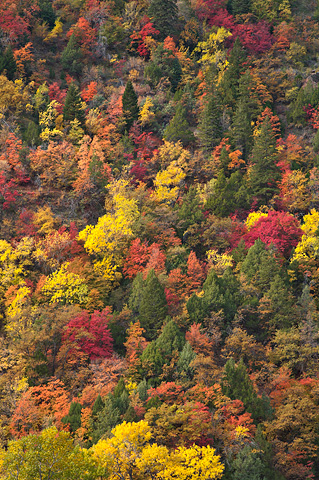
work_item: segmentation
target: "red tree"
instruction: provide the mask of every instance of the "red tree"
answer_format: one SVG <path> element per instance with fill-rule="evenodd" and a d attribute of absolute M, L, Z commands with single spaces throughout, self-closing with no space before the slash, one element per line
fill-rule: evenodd
<path fill-rule="evenodd" d="M 69 322 L 63 336 L 63 342 L 68 342 L 77 344 L 81 351 L 88 355 L 91 360 L 102 357 L 107 358 L 111 358 L 113 351 L 113 340 L 108 325 L 111 315 L 110 307 L 106 307 L 102 312 L 96 311 L 90 315 L 88 311 L 83 311 Z"/>
<path fill-rule="evenodd" d="M 285 212 L 270 211 L 267 217 L 261 217 L 246 234 L 244 237 L 246 248 L 250 248 L 259 237 L 266 245 L 274 244 L 278 250 L 284 257 L 288 258 L 292 249 L 297 245 L 303 233 L 299 225 L 298 220 L 291 215 Z"/>

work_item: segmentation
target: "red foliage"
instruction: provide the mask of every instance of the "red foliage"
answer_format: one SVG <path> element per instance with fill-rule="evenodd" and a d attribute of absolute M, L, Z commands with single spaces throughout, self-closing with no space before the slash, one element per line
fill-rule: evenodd
<path fill-rule="evenodd" d="M 205 265 L 200 262 L 197 258 L 195 252 L 191 252 L 188 258 L 187 263 L 187 274 L 189 278 L 189 292 L 190 294 L 198 290 L 202 285 L 206 277 L 206 270 Z"/>
<path fill-rule="evenodd" d="M 94 80 L 87 85 L 86 89 L 83 89 L 81 93 L 82 99 L 86 102 L 88 102 L 92 100 L 97 93 L 97 84 Z"/>
<path fill-rule="evenodd" d="M 190 329 L 186 334 L 186 339 L 190 344 L 192 348 L 196 354 L 211 355 L 212 353 L 212 344 L 207 334 L 205 334 L 200 331 L 202 325 L 194 323 L 190 328 Z"/>
<path fill-rule="evenodd" d="M 150 49 L 144 41 L 146 37 L 152 37 L 158 35 L 160 32 L 152 26 L 154 25 L 146 15 L 143 20 L 144 25 L 139 32 L 134 31 L 130 38 L 132 39 L 131 43 L 131 47 L 137 50 L 140 56 L 144 57 L 148 59 L 150 55 Z"/>
<path fill-rule="evenodd" d="M 297 219 L 291 215 L 285 212 L 270 211 L 267 217 L 260 217 L 258 220 L 244 237 L 246 248 L 250 248 L 259 237 L 268 247 L 271 243 L 275 245 L 280 253 L 286 258 L 288 258 L 292 249 L 297 245 L 303 233 Z"/>
<path fill-rule="evenodd" d="M 13 205 L 16 201 L 18 196 L 21 196 L 17 191 L 15 188 L 17 185 L 17 181 L 14 179 L 7 180 L 6 176 L 5 176 L 4 172 L 0 172 L 0 206 L 4 209 L 6 209 Z"/>
<path fill-rule="evenodd" d="M 178 385 L 174 382 L 168 382 L 162 384 L 156 388 L 150 388 L 147 392 L 149 396 L 148 400 L 158 397 L 160 401 L 172 405 L 181 402 L 183 399 L 184 393 L 182 385 Z"/>
<path fill-rule="evenodd" d="M 22 238 L 22 237 L 27 236 L 32 237 L 36 235 L 37 234 L 38 226 L 37 226 L 33 223 L 34 219 L 34 214 L 33 210 L 23 209 L 21 213 L 20 212 L 19 217 L 17 221 L 17 232 L 18 236 Z"/>
<path fill-rule="evenodd" d="M 127 256 L 125 262 L 123 269 L 124 274 L 129 278 L 134 278 L 138 272 L 143 272 L 143 277 L 147 278 L 146 277 L 149 271 L 153 268 L 156 273 L 160 273 L 165 270 L 165 263 L 166 257 L 164 253 L 160 250 L 160 244 L 154 243 L 149 246 L 145 240 L 142 244 L 140 239 L 135 239 L 131 245 Z"/>
<path fill-rule="evenodd" d="M 69 322 L 63 335 L 63 342 L 69 342 L 77 344 L 82 352 L 86 353 L 90 358 L 91 360 L 102 357 L 107 358 L 111 358 L 113 351 L 113 340 L 108 325 L 111 311 L 110 307 L 107 307 L 101 312 L 96 311 L 90 315 L 88 311 L 84 311 Z"/>
<path fill-rule="evenodd" d="M 97 33 L 95 29 L 90 27 L 89 21 L 82 17 L 80 17 L 77 22 L 76 25 L 72 26 L 67 34 L 67 38 L 70 38 L 73 32 L 77 40 L 84 55 L 92 56 L 92 51 L 95 44 L 96 38 L 96 33 Z"/>
<path fill-rule="evenodd" d="M 48 96 L 49 94 L 50 101 L 56 100 L 57 101 L 59 105 L 56 106 L 56 109 L 59 114 L 62 114 L 65 100 L 67 94 L 67 90 L 62 90 L 57 82 L 53 82 L 49 87 Z"/>
<path fill-rule="evenodd" d="M 30 21 L 33 13 L 39 10 L 38 3 L 31 0 L 23 0 L 19 1 L 15 0 L 1 0 L 0 5 L 0 30 L 10 37 L 11 40 L 17 40 L 21 36 L 29 34 Z"/>

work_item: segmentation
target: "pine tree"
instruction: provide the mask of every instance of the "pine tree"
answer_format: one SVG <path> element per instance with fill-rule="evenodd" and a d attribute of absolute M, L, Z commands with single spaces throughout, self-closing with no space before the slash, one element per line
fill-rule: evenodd
<path fill-rule="evenodd" d="M 80 403 L 76 402 L 72 402 L 70 406 L 69 412 L 67 416 L 63 417 L 62 421 L 64 422 L 62 423 L 69 424 L 70 426 L 70 431 L 74 433 L 77 429 L 81 427 L 81 413 L 82 407 Z"/>
<path fill-rule="evenodd" d="M 11 46 L 9 46 L 4 53 L 0 55 L 0 73 L 5 72 L 6 75 L 8 79 L 12 81 L 14 79 L 14 75 L 16 71 L 17 66 L 16 63 Z"/>
<path fill-rule="evenodd" d="M 52 1 L 48 0 L 38 0 L 39 10 L 37 14 L 37 16 L 47 23 L 48 27 L 51 29 L 53 28 L 55 24 L 56 16 L 52 6 Z"/>
<path fill-rule="evenodd" d="M 244 70 L 244 63 L 246 59 L 246 55 L 242 47 L 239 37 L 237 37 L 235 41 L 228 60 L 229 62 L 228 66 L 225 72 L 221 81 L 220 86 L 222 93 L 223 104 L 228 105 L 233 109 L 239 94 L 239 81 L 242 74 Z"/>
<path fill-rule="evenodd" d="M 279 189 L 277 185 L 281 177 L 279 167 L 277 166 L 278 160 L 278 156 L 276 146 L 276 139 L 270 122 L 267 116 L 261 127 L 260 133 L 255 141 L 252 152 L 252 165 L 249 174 L 249 188 L 251 193 L 257 200 L 259 205 L 267 204 L 274 194 L 279 192 Z"/>
<path fill-rule="evenodd" d="M 248 208 L 248 194 L 243 183 L 242 175 L 238 171 L 231 174 L 230 178 L 226 178 L 224 173 L 222 170 L 218 176 L 215 184 L 214 185 L 214 193 L 208 200 L 206 204 L 207 208 L 212 210 L 214 214 L 220 217 L 226 217 L 239 208 Z"/>
<path fill-rule="evenodd" d="M 144 285 L 142 273 L 140 272 L 139 272 L 134 279 L 132 285 L 131 293 L 129 298 L 129 302 L 128 304 L 134 316 L 138 316 L 140 310 L 140 306 L 143 295 L 143 289 Z"/>
<path fill-rule="evenodd" d="M 244 274 L 248 282 L 256 287 L 260 292 L 264 292 L 268 290 L 276 275 L 279 274 L 280 269 L 274 258 L 273 252 L 266 250 L 265 244 L 259 239 L 257 239 L 252 247 L 248 251 L 247 255 L 241 266 L 241 273 Z"/>
<path fill-rule="evenodd" d="M 177 365 L 177 369 L 179 378 L 183 381 L 191 381 L 194 375 L 194 370 L 190 365 L 192 361 L 196 358 L 196 355 L 189 342 L 186 342 L 180 354 L 179 359 Z"/>
<path fill-rule="evenodd" d="M 243 100 L 238 100 L 237 107 L 233 118 L 232 129 L 232 137 L 235 143 L 237 148 L 241 151 L 244 159 L 247 159 L 250 153 L 252 145 L 252 136 L 251 117 L 248 103 Z"/>
<path fill-rule="evenodd" d="M 180 208 L 178 208 L 177 213 L 180 223 L 177 230 L 181 237 L 183 234 L 190 226 L 195 224 L 198 225 L 203 221 L 204 217 L 201 206 L 199 198 L 197 192 L 196 187 L 192 185 L 187 193 L 183 198 L 183 202 Z"/>
<path fill-rule="evenodd" d="M 224 369 L 224 377 L 221 384 L 223 394 L 232 399 L 233 401 L 237 399 L 242 401 L 247 411 L 252 414 L 254 421 L 257 422 L 272 417 L 272 410 L 270 406 L 269 398 L 264 395 L 261 399 L 257 395 L 254 389 L 253 384 L 249 377 L 246 367 L 242 359 L 240 361 L 237 367 L 232 357 L 227 362 Z"/>
<path fill-rule="evenodd" d="M 167 315 L 168 309 L 164 289 L 157 277 L 153 269 L 151 269 L 145 281 L 139 312 L 139 316 L 141 325 L 146 331 L 145 336 L 149 341 L 156 337 L 158 331 Z"/>
<path fill-rule="evenodd" d="M 228 5 L 227 3 L 227 8 L 233 16 L 238 15 L 246 14 L 250 12 L 251 4 L 251 0 L 229 0 Z"/>
<path fill-rule="evenodd" d="M 75 83 L 71 83 L 68 89 L 63 110 L 63 118 L 65 122 L 70 122 L 76 119 L 83 125 L 85 124 L 85 113 L 83 109 L 82 102 L 80 95 L 79 90 Z"/>
<path fill-rule="evenodd" d="M 158 38 L 162 41 L 168 36 L 172 36 L 177 33 L 178 21 L 178 9 L 176 0 L 152 0 L 150 6 L 148 10 L 148 15 L 151 19 L 155 28 L 160 31 Z"/>
<path fill-rule="evenodd" d="M 77 74 L 81 73 L 82 69 L 82 62 L 81 64 L 82 57 L 82 53 L 80 47 L 78 46 L 76 38 L 73 32 L 70 38 L 67 45 L 63 51 L 61 57 L 61 61 L 63 68 L 73 74 Z"/>
<path fill-rule="evenodd" d="M 131 80 L 129 80 L 126 85 L 126 87 L 122 97 L 122 101 L 123 113 L 125 120 L 125 127 L 128 132 L 134 121 L 138 119 L 139 112 L 137 96 L 133 87 Z"/>
<path fill-rule="evenodd" d="M 200 140 L 200 143 L 203 148 L 205 152 L 210 153 L 213 149 L 213 148 L 219 144 L 222 134 L 221 115 L 220 104 L 215 93 L 209 94 L 208 100 L 205 106 L 199 120 L 198 129 L 198 136 Z"/>
<path fill-rule="evenodd" d="M 168 141 L 175 143 L 180 140 L 182 142 L 183 146 L 187 146 L 195 140 L 194 136 L 190 129 L 189 124 L 187 120 L 185 108 L 179 103 L 176 109 L 175 115 L 171 120 L 169 124 L 164 131 L 163 138 Z"/>

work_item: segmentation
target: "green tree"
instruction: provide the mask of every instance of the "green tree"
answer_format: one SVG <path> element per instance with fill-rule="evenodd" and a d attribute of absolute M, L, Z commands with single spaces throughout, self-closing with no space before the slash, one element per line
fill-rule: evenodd
<path fill-rule="evenodd" d="M 235 459 L 231 464 L 232 470 L 232 480 L 266 480 L 266 475 L 265 477 L 266 469 L 265 465 L 263 462 L 261 456 L 261 452 L 249 446 L 246 446 L 240 450 Z"/>
<path fill-rule="evenodd" d="M 243 182 L 243 178 L 240 172 L 238 171 L 231 174 L 230 178 L 226 178 L 224 172 L 221 170 L 214 185 L 214 193 L 208 200 L 206 204 L 207 208 L 211 209 L 214 214 L 220 217 L 228 217 L 231 213 L 240 208 L 248 208 L 248 202 L 249 196 L 247 191 Z"/>
<path fill-rule="evenodd" d="M 138 119 L 139 111 L 137 95 L 136 94 L 133 86 L 131 80 L 128 80 L 125 90 L 122 97 L 122 101 L 123 113 L 125 120 L 125 126 L 128 132 L 134 121 Z"/>
<path fill-rule="evenodd" d="M 194 375 L 194 369 L 190 365 L 196 357 L 196 355 L 189 342 L 186 342 L 180 354 L 177 364 L 177 369 L 179 380 L 188 382 L 192 380 Z"/>
<path fill-rule="evenodd" d="M 158 331 L 162 325 L 164 320 L 167 317 L 168 309 L 164 289 L 157 277 L 153 269 L 151 269 L 145 281 L 139 311 L 139 316 L 141 325 L 145 330 L 145 336 L 149 341 L 156 337 Z"/>
<path fill-rule="evenodd" d="M 16 67 L 16 62 L 13 54 L 11 46 L 8 46 L 4 53 L 0 55 L 0 73 L 5 72 L 8 79 L 12 81 L 14 79 L 14 75 L 16 71 L 17 65 Z"/>
<path fill-rule="evenodd" d="M 170 142 L 176 143 L 180 140 L 184 147 L 194 142 L 195 138 L 192 132 L 191 132 L 189 124 L 187 120 L 185 109 L 180 102 L 176 109 L 176 111 L 168 126 L 165 128 L 163 136 L 164 139 Z"/>
<path fill-rule="evenodd" d="M 233 400 L 237 399 L 242 401 L 247 411 L 251 413 L 255 423 L 272 417 L 272 413 L 269 398 L 264 395 L 261 399 L 257 395 L 254 389 L 253 384 L 249 377 L 246 367 L 242 359 L 241 359 L 237 367 L 232 357 L 227 362 L 224 369 L 224 376 L 222 382 L 222 390 L 225 395 Z"/>
<path fill-rule="evenodd" d="M 178 9 L 176 0 L 152 0 L 149 7 L 148 11 L 148 15 L 153 23 L 155 28 L 160 31 L 159 40 L 163 41 L 167 36 L 172 36 L 177 33 L 178 21 Z"/>
<path fill-rule="evenodd" d="M 221 139 L 222 133 L 221 115 L 220 102 L 215 92 L 208 95 L 208 100 L 204 107 L 203 111 L 200 117 L 198 127 L 198 136 L 202 147 L 206 153 L 211 152 L 215 146 L 217 146 Z"/>
<path fill-rule="evenodd" d="M 80 403 L 76 402 L 72 401 L 70 407 L 68 414 L 64 418 L 63 416 L 62 422 L 66 424 L 69 424 L 71 432 L 75 433 L 77 429 L 81 427 L 81 414 L 82 406 Z"/>
<path fill-rule="evenodd" d="M 233 121 L 231 129 L 232 137 L 237 147 L 243 154 L 243 158 L 247 158 L 251 150 L 252 144 L 252 136 L 251 117 L 250 113 L 249 104 L 243 100 L 239 100 L 234 114 Z"/>
<path fill-rule="evenodd" d="M 255 140 L 252 152 L 252 157 L 248 183 L 251 194 L 257 199 L 259 205 L 266 204 L 272 198 L 274 194 L 279 192 L 279 189 L 277 185 L 281 177 L 279 167 L 277 166 L 278 160 L 278 156 L 276 146 L 276 139 L 270 122 L 267 116 L 261 127 L 260 133 Z"/>
<path fill-rule="evenodd" d="M 56 16 L 52 6 L 52 2 L 48 0 L 38 0 L 39 10 L 37 14 L 37 16 L 47 23 L 48 27 L 52 29 L 53 28 L 55 24 Z"/>
<path fill-rule="evenodd" d="M 69 39 L 68 43 L 62 53 L 61 58 L 62 67 L 66 70 L 73 74 L 79 74 L 82 70 L 82 53 L 80 47 L 78 46 L 76 38 L 74 32 Z"/>
<path fill-rule="evenodd" d="M 246 14 L 250 12 L 251 4 L 251 0 L 229 0 L 227 5 L 227 9 L 229 10 L 231 14 L 235 15 L 239 15 Z"/>
<path fill-rule="evenodd" d="M 85 114 L 84 110 L 78 87 L 73 83 L 71 83 L 68 89 L 63 110 L 63 118 L 65 122 L 70 122 L 76 119 L 83 125 L 85 124 Z"/>
<path fill-rule="evenodd" d="M 239 94 L 239 81 L 242 74 L 244 70 L 244 64 L 246 59 L 246 55 L 242 48 L 242 45 L 238 36 L 235 41 L 232 49 L 228 59 L 229 63 L 221 81 L 220 87 L 222 94 L 223 103 L 225 106 L 229 106 L 233 109 Z"/>

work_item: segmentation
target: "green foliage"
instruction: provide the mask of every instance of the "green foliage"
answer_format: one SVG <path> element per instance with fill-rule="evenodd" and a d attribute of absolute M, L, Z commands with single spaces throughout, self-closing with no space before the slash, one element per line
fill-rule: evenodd
<path fill-rule="evenodd" d="M 175 114 L 171 120 L 169 124 L 165 129 L 163 134 L 163 138 L 168 141 L 175 143 L 181 141 L 184 147 L 194 142 L 195 138 L 192 132 L 191 132 L 189 124 L 187 120 L 185 109 L 180 102 L 177 106 Z"/>
<path fill-rule="evenodd" d="M 151 340 L 155 338 L 167 315 L 168 311 L 166 299 L 163 287 L 159 281 L 153 269 L 151 269 L 147 276 L 143 287 L 141 300 L 139 310 L 139 317 L 141 325 L 146 330 L 145 337 Z"/>
<path fill-rule="evenodd" d="M 72 74 L 76 74 L 77 75 L 81 72 L 82 68 L 81 59 L 82 61 L 82 53 L 80 48 L 77 43 L 76 37 L 73 32 L 70 37 L 67 45 L 63 51 L 61 57 L 61 61 L 63 68 Z"/>
<path fill-rule="evenodd" d="M 252 151 L 252 163 L 249 175 L 249 185 L 252 196 L 256 198 L 259 204 L 266 204 L 271 199 L 273 195 L 279 191 L 277 184 L 281 177 L 279 167 L 277 166 L 278 160 L 278 156 L 276 146 L 276 139 L 268 117 L 267 117 L 263 123 L 260 132 L 254 143 Z"/>
<path fill-rule="evenodd" d="M 81 413 L 82 407 L 80 403 L 72 401 L 70 407 L 69 412 L 67 416 L 63 417 L 62 421 L 70 426 L 70 430 L 73 434 L 78 429 L 81 427 Z"/>
<path fill-rule="evenodd" d="M 208 100 L 205 104 L 204 108 L 199 120 L 198 129 L 198 136 L 200 140 L 200 143 L 205 152 L 210 153 L 215 146 L 217 146 L 221 139 L 222 133 L 221 117 L 220 100 L 214 92 L 208 95 Z"/>
<path fill-rule="evenodd" d="M 11 46 L 9 45 L 5 51 L 3 52 L 5 53 L 0 54 L 0 74 L 4 72 L 9 80 L 13 80 L 17 67 L 16 63 Z"/>
<path fill-rule="evenodd" d="M 85 115 L 82 101 L 80 96 L 78 87 L 73 83 L 71 83 L 68 89 L 63 110 L 63 118 L 65 122 L 71 122 L 76 119 L 84 126 L 85 120 Z"/>
<path fill-rule="evenodd" d="M 139 111 L 137 96 L 133 86 L 131 80 L 129 80 L 126 85 L 125 90 L 122 97 L 122 101 L 123 113 L 125 120 L 125 127 L 128 132 L 134 121 L 138 119 Z"/>
<path fill-rule="evenodd" d="M 159 38 L 160 40 L 164 40 L 167 36 L 171 36 L 178 32 L 178 9 L 177 4 L 175 0 L 152 0 L 149 7 L 148 11 L 148 15 L 153 23 L 155 28 L 160 31 Z"/>

